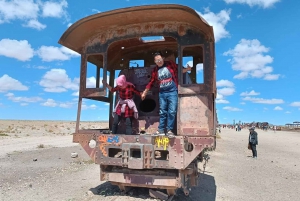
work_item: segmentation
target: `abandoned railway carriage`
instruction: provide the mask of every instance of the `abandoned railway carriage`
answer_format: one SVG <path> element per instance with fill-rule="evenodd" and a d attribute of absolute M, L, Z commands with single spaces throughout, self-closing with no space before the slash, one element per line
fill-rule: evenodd
<path fill-rule="evenodd" d="M 197 166 L 202 159 L 204 149 L 215 147 L 215 132 L 216 122 L 215 103 L 216 91 L 215 68 L 215 46 L 213 28 L 194 10 L 186 6 L 172 5 L 156 5 L 142 6 L 119 9 L 88 16 L 78 21 L 68 28 L 59 40 L 60 44 L 76 52 L 81 55 L 80 78 L 80 86 L 76 130 L 73 136 L 73 142 L 79 143 L 100 168 L 100 179 L 119 186 L 124 191 L 130 186 L 152 188 L 166 189 L 169 195 L 173 195 L 178 188 L 182 188 L 187 196 L 191 186 L 197 185 L 199 171 Z M 176 138 L 155 137 L 150 134 L 157 130 L 159 119 L 158 87 L 156 84 L 148 93 L 146 99 L 142 101 L 140 96 L 134 97 L 134 101 L 139 111 L 139 117 L 133 123 L 133 130 L 132 135 L 125 135 L 125 122 L 121 121 L 119 125 L 118 134 L 112 134 L 106 129 L 79 129 L 80 119 L 83 99 L 87 99 L 109 103 L 109 125 L 112 126 L 112 112 L 118 97 L 108 93 L 107 89 L 102 86 L 100 78 L 113 87 L 115 78 L 122 74 L 126 75 L 128 81 L 133 83 L 138 91 L 143 91 L 151 78 L 151 72 L 154 67 L 153 54 L 158 51 L 162 52 L 165 58 L 174 59 L 178 65 L 178 107 L 175 132 Z M 94 87 L 87 86 L 87 70 L 90 65 L 95 66 L 96 83 Z M 187 61 L 192 62 L 193 68 L 187 75 L 181 72 Z M 139 61 L 139 66 L 131 67 L 133 61 Z M 151 36 L 157 39 L 146 40 Z"/>

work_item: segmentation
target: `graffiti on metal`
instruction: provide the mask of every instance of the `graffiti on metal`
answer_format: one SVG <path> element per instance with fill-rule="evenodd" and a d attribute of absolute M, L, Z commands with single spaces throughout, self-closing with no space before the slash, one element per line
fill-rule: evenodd
<path fill-rule="evenodd" d="M 165 136 L 160 136 L 162 137 L 156 137 L 155 139 L 155 143 L 156 147 L 163 147 L 164 150 L 166 150 L 169 145 L 169 138 Z"/>
<path fill-rule="evenodd" d="M 142 68 L 140 69 L 135 69 L 135 73 L 137 77 L 138 78 L 146 76 L 148 73 L 147 69 Z"/>
<path fill-rule="evenodd" d="M 98 138 L 99 144 L 99 148 L 103 155 L 107 157 L 108 155 L 105 148 L 106 146 L 114 144 L 118 144 L 120 142 L 119 138 L 120 137 L 116 135 L 112 136 L 104 135 L 100 135 Z"/>

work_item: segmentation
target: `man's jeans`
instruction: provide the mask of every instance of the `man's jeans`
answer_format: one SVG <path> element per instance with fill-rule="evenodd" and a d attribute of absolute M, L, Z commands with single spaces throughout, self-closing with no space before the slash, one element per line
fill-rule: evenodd
<path fill-rule="evenodd" d="M 170 91 L 172 92 L 167 92 L 159 93 L 159 97 L 160 111 L 159 110 L 160 119 L 158 129 L 160 132 L 164 132 L 165 126 L 168 133 L 169 130 L 173 130 L 174 127 L 177 110 L 178 100 L 178 95 L 177 91 Z M 166 127 L 166 122 L 167 122 L 167 126 Z"/>

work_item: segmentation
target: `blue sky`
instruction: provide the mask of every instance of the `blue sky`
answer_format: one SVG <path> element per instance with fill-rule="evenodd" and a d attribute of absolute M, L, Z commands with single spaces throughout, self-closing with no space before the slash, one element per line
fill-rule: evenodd
<path fill-rule="evenodd" d="M 77 111 L 80 55 L 61 46 L 57 42 L 68 26 L 82 18 L 93 14 L 119 8 L 141 5 L 168 3 L 182 4 L 193 8 L 214 27 L 216 43 L 217 85 L 218 90 L 217 101 L 217 110 L 220 123 L 231 123 L 235 120 L 244 122 L 261 121 L 267 121 L 274 124 L 282 124 L 300 121 L 300 86 L 299 82 L 300 70 L 298 62 L 300 42 L 300 22 L 299 18 L 300 8 L 300 1 L 274 0 L 191 0 L 187 1 L 175 0 L 166 1 L 124 0 L 105 1 L 91 0 L 87 1 L 79 0 L 44 1 L 38 0 L 0 0 L 0 119 L 60 120 L 75 120 Z M 108 120 L 108 105 L 85 100 L 81 120 Z M 96 79 L 91 75 L 88 80 L 88 85 L 93 85 Z"/>

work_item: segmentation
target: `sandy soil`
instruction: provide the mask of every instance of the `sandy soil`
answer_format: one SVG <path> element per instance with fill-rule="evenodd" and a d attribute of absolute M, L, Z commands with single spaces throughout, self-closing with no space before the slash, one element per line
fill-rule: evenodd
<path fill-rule="evenodd" d="M 149 198 L 147 189 L 133 189 L 126 195 L 122 195 L 118 188 L 107 183 L 99 181 L 100 167 L 93 163 L 81 147 L 73 143 L 71 134 L 75 129 L 75 122 L 38 121 L 0 121 L 0 144 L 1 148 L 0 155 L 0 200 L 6 201 L 23 200 L 47 200 L 79 201 L 83 200 L 90 201 L 98 200 L 113 201 L 120 201 L 131 200 L 136 201 L 155 200 Z M 243 130 L 239 132 L 229 129 L 222 129 L 221 138 L 217 140 L 217 151 L 209 152 L 210 158 L 205 171 L 200 177 L 200 185 L 193 188 L 189 197 L 185 197 L 180 190 L 173 200 L 178 201 L 211 201 L 270 200 L 274 201 L 291 200 L 298 200 L 300 181 L 300 133 L 294 132 L 279 131 L 275 133 L 271 131 L 266 132 L 258 130 L 259 143 L 258 148 L 258 159 L 250 158 L 251 154 L 247 147 L 248 130 Z M 80 128 L 106 128 L 108 123 L 94 122 L 83 122 Z M 79 158 L 71 158 L 71 152 L 78 152 Z"/>

